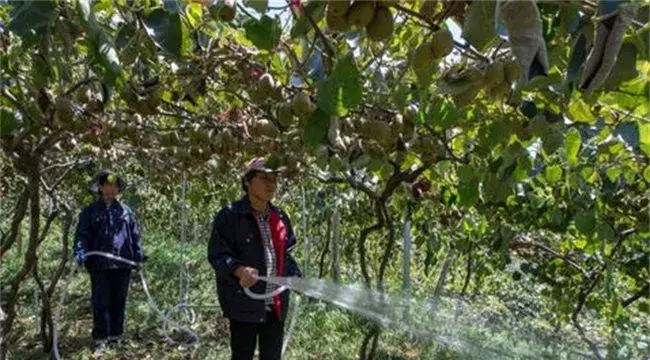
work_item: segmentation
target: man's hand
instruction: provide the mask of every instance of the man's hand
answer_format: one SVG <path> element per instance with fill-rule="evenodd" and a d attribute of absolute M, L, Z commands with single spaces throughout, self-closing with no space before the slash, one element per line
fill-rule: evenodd
<path fill-rule="evenodd" d="M 258 276 L 259 274 L 257 269 L 250 267 L 240 266 L 235 270 L 234 275 L 240 279 L 240 285 L 245 288 L 249 288 L 255 284 L 258 280 Z"/>

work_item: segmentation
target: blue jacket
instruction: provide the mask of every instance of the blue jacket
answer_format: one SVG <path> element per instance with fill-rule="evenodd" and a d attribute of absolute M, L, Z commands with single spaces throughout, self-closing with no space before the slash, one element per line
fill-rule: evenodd
<path fill-rule="evenodd" d="M 80 214 L 75 237 L 74 252 L 76 256 L 81 253 L 85 254 L 91 251 L 100 251 L 110 253 L 137 262 L 143 261 L 144 256 L 141 244 L 141 237 L 138 224 L 132 209 L 116 200 L 108 208 L 103 200 L 98 200 L 82 210 Z M 95 271 L 111 269 L 130 268 L 128 264 L 98 256 L 88 256 L 84 264 L 89 271 Z M 115 242 L 116 233 L 120 239 L 118 247 Z"/>
<path fill-rule="evenodd" d="M 251 323 L 265 323 L 266 310 L 264 301 L 252 299 L 246 295 L 233 273 L 240 266 L 247 266 L 256 268 L 261 276 L 266 275 L 266 267 L 261 233 L 253 212 L 249 199 L 245 197 L 221 209 L 215 216 L 210 240 L 208 248 L 208 258 L 217 275 L 217 288 L 220 305 L 225 316 L 236 321 Z M 284 264 L 277 276 L 302 276 L 298 266 L 290 253 L 296 245 L 296 241 L 290 220 L 283 211 L 271 205 L 269 210 L 276 215 L 283 227 L 280 247 L 284 248 L 283 258 L 278 257 L 277 261 Z M 289 291 L 284 291 L 279 298 L 280 319 L 285 319 L 289 304 Z M 255 293 L 266 293 L 266 282 L 259 281 L 250 288 Z"/>

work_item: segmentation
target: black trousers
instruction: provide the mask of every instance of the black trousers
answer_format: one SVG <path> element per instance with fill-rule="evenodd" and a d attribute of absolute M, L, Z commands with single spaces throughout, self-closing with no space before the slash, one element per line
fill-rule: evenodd
<path fill-rule="evenodd" d="M 90 273 L 92 294 L 92 301 L 93 323 L 92 338 L 95 340 L 103 340 L 109 337 L 122 335 L 124 331 L 124 325 L 125 309 L 131 269 L 113 269 Z"/>
<path fill-rule="evenodd" d="M 254 355 L 258 340 L 259 338 L 259 348 L 260 360 L 281 360 L 282 350 L 284 322 L 279 320 L 275 313 L 267 310 L 265 323 L 244 323 L 230 320 L 231 344 L 232 360 L 252 360 Z"/>

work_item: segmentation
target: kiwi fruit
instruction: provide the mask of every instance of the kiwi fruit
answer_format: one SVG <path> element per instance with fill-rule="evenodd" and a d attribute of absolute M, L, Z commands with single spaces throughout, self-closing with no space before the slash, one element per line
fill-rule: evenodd
<path fill-rule="evenodd" d="M 335 16 L 339 16 L 341 17 L 345 16 L 349 9 L 350 9 L 350 5 L 351 5 L 349 0 L 329 0 L 327 8 L 327 12 L 330 13 Z"/>
<path fill-rule="evenodd" d="M 230 22 L 235 18 L 236 12 L 236 0 L 222 0 L 222 3 L 218 13 L 218 16 L 220 20 L 226 22 Z"/>
<path fill-rule="evenodd" d="M 286 127 L 290 126 L 293 122 L 293 115 L 292 111 L 291 106 L 290 104 L 283 104 L 278 108 L 277 113 L 277 118 L 280 125 Z"/>
<path fill-rule="evenodd" d="M 268 99 L 269 95 L 269 94 L 265 92 L 261 89 L 260 88 L 256 88 L 251 91 L 250 91 L 249 95 L 252 102 L 259 105 L 263 103 Z"/>
<path fill-rule="evenodd" d="M 398 137 L 399 135 L 402 131 L 404 127 L 404 119 L 402 115 L 400 114 L 396 114 L 393 118 L 390 124 L 391 134 L 394 137 Z"/>
<path fill-rule="evenodd" d="M 487 96 L 492 100 L 499 100 L 503 99 L 509 95 L 510 88 L 510 84 L 506 81 L 502 81 L 502 82 L 493 86 L 489 87 L 486 91 Z"/>
<path fill-rule="evenodd" d="M 489 87 L 496 86 L 504 82 L 505 78 L 504 64 L 500 62 L 493 62 L 488 65 L 485 72 L 485 84 Z"/>
<path fill-rule="evenodd" d="M 377 7 L 374 16 L 370 22 L 366 27 L 367 33 L 370 39 L 374 41 L 381 41 L 389 39 L 393 33 L 394 29 L 394 24 L 393 17 L 391 12 L 388 8 L 384 7 Z"/>
<path fill-rule="evenodd" d="M 350 24 L 347 17 L 343 14 L 342 16 L 333 14 L 329 9 L 326 14 L 326 22 L 329 29 L 333 31 L 342 32 L 346 31 L 350 28 Z"/>
<path fill-rule="evenodd" d="M 420 71 L 424 71 L 429 70 L 433 66 L 434 54 L 433 45 L 429 42 L 424 42 L 417 47 L 413 53 L 411 60 L 411 65 L 414 70 Z"/>
<path fill-rule="evenodd" d="M 462 92 L 453 95 L 452 98 L 457 108 L 461 108 L 471 104 L 478 94 L 480 90 L 480 86 L 473 86 Z"/>
<path fill-rule="evenodd" d="M 424 0 L 419 10 L 420 14 L 424 17 L 428 19 L 432 19 L 435 14 L 435 13 L 437 6 L 437 2 L 435 1 L 430 1 Z"/>
<path fill-rule="evenodd" d="M 453 38 L 451 32 L 447 29 L 440 29 L 432 34 L 431 44 L 433 51 L 433 57 L 437 59 L 442 58 L 448 55 L 453 49 Z"/>
<path fill-rule="evenodd" d="M 308 94 L 300 90 L 292 99 L 291 108 L 294 114 L 298 116 L 302 116 L 307 115 L 313 112 L 314 108 L 313 104 Z"/>
<path fill-rule="evenodd" d="M 273 78 L 270 74 L 266 73 L 265 72 L 258 80 L 257 85 L 258 89 L 270 95 L 275 88 L 276 87 L 275 82 Z"/>
<path fill-rule="evenodd" d="M 521 69 L 519 63 L 515 60 L 510 60 L 504 64 L 504 70 L 505 80 L 510 83 L 512 83 L 518 80 L 521 75 Z"/>
<path fill-rule="evenodd" d="M 85 107 L 86 111 L 87 111 L 94 114 L 98 114 L 102 112 L 104 108 L 104 106 L 100 99 L 94 98 L 87 103 Z"/>
<path fill-rule="evenodd" d="M 360 27 L 364 27 L 368 25 L 371 21 L 374 15 L 375 11 L 375 1 L 365 1 L 357 0 L 350 8 L 347 14 L 349 23 L 354 26 Z"/>
<path fill-rule="evenodd" d="M 70 100 L 65 97 L 60 96 L 56 98 L 55 105 L 55 119 L 59 126 L 62 126 L 72 121 L 74 116 L 73 104 Z"/>

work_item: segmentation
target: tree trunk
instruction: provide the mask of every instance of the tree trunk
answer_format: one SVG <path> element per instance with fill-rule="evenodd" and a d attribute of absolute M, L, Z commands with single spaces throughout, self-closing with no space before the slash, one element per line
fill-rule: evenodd
<path fill-rule="evenodd" d="M 29 197 L 29 190 L 30 189 L 26 188 L 19 198 L 16 204 L 14 212 L 14 216 L 11 223 L 10 230 L 2 239 L 2 243 L 0 249 L 0 261 L 6 253 L 17 240 L 21 236 L 20 228 L 23 220 L 26 214 Z"/>
<path fill-rule="evenodd" d="M 392 256 L 392 252 L 395 245 L 395 227 L 391 216 L 385 203 L 382 207 L 384 222 L 388 228 L 389 234 L 388 239 L 381 262 L 379 270 L 378 283 L 378 288 L 383 292 L 383 286 L 385 275 L 386 270 L 389 262 Z"/>
<path fill-rule="evenodd" d="M 333 213 L 331 221 L 332 241 L 330 242 L 331 246 L 332 256 L 332 277 L 334 281 L 338 283 L 340 280 L 339 254 L 340 235 L 339 226 L 340 218 L 339 214 L 338 209 L 335 209 Z"/>
<path fill-rule="evenodd" d="M 470 242 L 467 255 L 468 256 L 467 260 L 467 264 L 466 275 L 463 287 L 461 292 L 461 296 L 463 296 L 466 294 L 467 288 L 470 282 L 472 273 L 472 256 L 473 244 L 474 243 Z"/>
<path fill-rule="evenodd" d="M 403 264 L 403 291 L 408 298 L 410 296 L 411 280 L 410 268 L 411 254 L 411 230 L 410 211 L 408 211 L 407 216 L 404 223 L 403 230 L 403 245 L 404 249 Z"/>
<path fill-rule="evenodd" d="M 325 276 L 326 268 L 325 264 L 326 256 L 329 250 L 331 241 L 331 222 L 327 221 L 326 239 L 326 243 L 325 243 L 322 251 L 320 256 L 319 267 L 319 278 L 323 278 Z"/>
<path fill-rule="evenodd" d="M 359 360 L 374 360 L 378 343 L 378 339 L 380 331 L 379 325 L 373 324 L 369 331 L 365 336 L 362 342 L 359 355 Z M 371 345 L 369 351 L 368 348 L 369 344 Z"/>
<path fill-rule="evenodd" d="M 34 268 L 36 261 L 36 253 L 39 243 L 40 235 L 40 163 L 36 160 L 31 158 L 32 162 L 28 172 L 28 187 L 30 207 L 30 221 L 29 242 L 27 250 L 24 257 L 24 262 L 22 267 L 9 283 L 10 289 L 6 303 L 6 309 L 7 315 L 2 327 L 2 336 L 0 339 L 0 360 L 5 360 L 10 344 L 13 339 L 9 336 L 15 319 L 17 314 L 17 310 L 16 306 L 18 301 L 20 287 L 24 280 L 30 275 Z"/>
<path fill-rule="evenodd" d="M 33 275 L 38 286 L 38 290 L 41 295 L 40 326 L 40 336 L 44 352 L 48 354 L 51 350 L 52 344 L 52 336 L 53 324 L 51 306 L 51 302 L 44 285 L 40 277 L 38 270 L 38 263 L 36 263 L 34 268 Z"/>
<path fill-rule="evenodd" d="M 442 266 L 442 268 L 431 300 L 432 306 L 435 310 L 438 300 L 442 294 L 450 268 L 451 264 L 455 257 L 455 249 L 452 248 L 447 254 L 447 256 Z"/>

